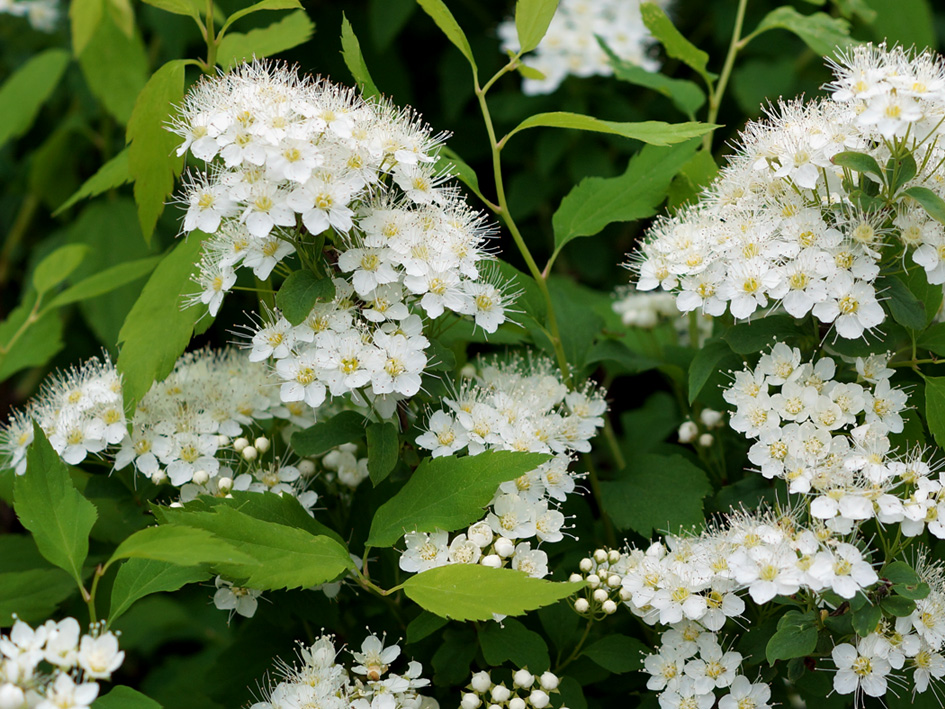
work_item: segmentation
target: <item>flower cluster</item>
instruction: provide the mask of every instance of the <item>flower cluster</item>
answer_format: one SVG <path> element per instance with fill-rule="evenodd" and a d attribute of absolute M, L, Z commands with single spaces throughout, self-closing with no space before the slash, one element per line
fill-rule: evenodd
<path fill-rule="evenodd" d="M 323 634 L 310 646 L 299 648 L 300 665 L 283 664 L 276 669 L 280 680 L 276 685 L 265 690 L 265 700 L 254 703 L 250 709 L 276 709 L 282 707 L 318 706 L 328 709 L 419 709 L 423 698 L 416 691 L 428 685 L 430 681 L 421 677 L 422 668 L 419 662 L 411 661 L 403 674 L 390 672 L 390 666 L 400 655 L 400 647 L 396 645 L 385 646 L 385 639 L 371 634 L 362 643 L 360 651 L 349 651 L 355 664 L 349 668 L 339 663 L 333 637 Z"/>
<path fill-rule="evenodd" d="M 658 71 L 660 64 L 650 55 L 654 40 L 643 21 L 640 10 L 640 0 L 561 0 L 545 35 L 536 50 L 523 58 L 521 62 L 541 75 L 536 77 L 529 75 L 523 80 L 522 92 L 531 95 L 551 93 L 571 74 L 580 77 L 599 75 L 609 76 L 614 72 L 607 54 L 600 45 L 601 41 L 618 57 L 651 72 Z M 520 48 L 515 23 L 511 19 L 502 23 L 497 29 L 503 52 L 517 53 Z M 657 4 L 665 8 L 671 3 L 667 0 L 659 0 Z"/>
<path fill-rule="evenodd" d="M 55 709 L 63 706 L 72 709 L 88 709 L 100 693 L 97 680 L 109 680 L 122 664 L 125 653 L 120 651 L 116 635 L 103 629 L 101 625 L 92 625 L 89 634 L 83 634 L 77 621 L 70 617 L 58 622 L 50 620 L 35 629 L 17 619 L 8 635 L 0 635 L 0 706 L 14 708 L 30 706 L 39 709 Z"/>
<path fill-rule="evenodd" d="M 482 214 L 470 208 L 436 161 L 443 135 L 434 135 L 416 114 L 381 101 L 366 101 L 354 92 L 320 79 L 301 78 L 287 66 L 258 62 L 197 84 L 190 92 L 172 129 L 184 139 L 179 149 L 208 164 L 208 172 L 192 175 L 182 200 L 187 207 L 183 231 L 198 229 L 213 235 L 205 244 L 195 279 L 203 291 L 197 298 L 216 314 L 226 293 L 236 282 L 238 268 L 251 268 L 258 279 L 265 280 L 289 256 L 296 253 L 303 266 L 331 280 L 334 296 L 317 303 L 304 323 L 294 326 L 278 311 L 264 313 L 253 337 L 253 359 L 274 359 L 284 401 L 319 406 L 328 393 L 334 397 L 357 391 L 392 402 L 416 394 L 428 360 L 421 316 L 437 319 L 447 311 L 472 317 L 478 326 L 491 333 L 504 321 L 511 296 L 503 293 L 492 270 L 483 266 L 491 257 L 484 247 L 493 233 Z"/>
<path fill-rule="evenodd" d="M 524 451 L 555 454 L 553 458 L 515 480 L 500 485 L 485 518 L 451 540 L 446 532 L 406 534 L 406 549 L 399 562 L 404 571 L 417 572 L 451 563 L 477 563 L 497 567 L 506 564 L 540 578 L 548 573 L 546 552 L 532 548 L 532 540 L 555 543 L 563 538 L 565 517 L 557 508 L 575 488 L 575 475 L 568 471 L 571 453 L 590 451 L 590 440 L 602 425 L 606 404 L 601 393 L 590 385 L 582 391 L 568 391 L 552 361 L 544 357 L 502 359 L 482 361 L 479 370 L 459 385 L 454 397 L 444 398 L 445 408 L 431 414 L 425 432 L 417 438 L 417 445 L 432 451 L 433 458 L 468 451 L 472 456 L 487 450 Z"/>
<path fill-rule="evenodd" d="M 705 408 L 699 413 L 698 422 L 691 419 L 687 420 L 680 425 L 677 434 L 679 442 L 685 444 L 695 443 L 701 447 L 707 448 L 713 445 L 716 437 L 710 432 L 723 426 L 725 417 L 723 413 L 710 408 Z"/>
<path fill-rule="evenodd" d="M 551 703 L 551 696 L 558 693 L 559 677 L 548 671 L 536 676 L 523 667 L 512 674 L 512 688 L 507 687 L 504 683 L 494 682 L 489 671 L 481 671 L 473 674 L 467 690 L 462 696 L 460 705 L 461 709 L 477 709 L 484 705 L 492 709 L 546 709 Z"/>
<path fill-rule="evenodd" d="M 945 196 L 945 181 L 939 168 L 945 153 L 938 145 L 945 105 L 945 64 L 929 52 L 915 56 L 904 50 L 867 46 L 853 48 L 833 65 L 836 81 L 827 85 L 832 97 L 806 103 L 797 99 L 771 108 L 768 120 L 747 125 L 737 150 L 698 204 L 657 222 L 632 264 L 639 290 L 663 289 L 675 292 L 678 309 L 720 315 L 727 309 L 738 319 L 748 318 L 758 309 L 777 303 L 795 318 L 811 314 L 822 323 L 831 323 L 842 338 L 857 338 L 885 320 L 877 281 L 884 261 L 894 262 L 908 254 L 923 269 L 930 284 L 945 284 L 945 229 L 905 192 L 915 186 Z M 855 160 L 837 162 L 837 154 L 853 151 Z"/>
<path fill-rule="evenodd" d="M 0 14 L 7 14 L 17 17 L 26 17 L 33 29 L 44 32 L 51 32 L 55 31 L 61 11 L 59 0 L 0 0 Z"/>
<path fill-rule="evenodd" d="M 691 330 L 690 318 L 680 313 L 676 306 L 676 299 L 672 294 L 659 292 L 640 291 L 630 286 L 622 286 L 615 291 L 612 310 L 619 315 L 623 324 L 629 328 L 654 329 L 663 324 L 671 324 L 680 344 L 699 346 L 712 335 L 713 320 L 710 315 L 704 314 L 695 320 L 695 331 Z M 699 342 L 689 343 L 693 332 L 697 337 Z"/>

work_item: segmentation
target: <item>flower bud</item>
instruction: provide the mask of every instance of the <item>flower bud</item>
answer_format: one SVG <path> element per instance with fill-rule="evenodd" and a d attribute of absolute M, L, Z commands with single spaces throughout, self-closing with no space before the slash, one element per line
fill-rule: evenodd
<path fill-rule="evenodd" d="M 23 690 L 15 684 L 7 683 L 0 686 L 0 708 L 5 709 L 19 709 L 26 705 L 26 699 Z"/>
<path fill-rule="evenodd" d="M 582 614 L 587 612 L 589 609 L 589 603 L 585 598 L 580 598 L 575 601 L 574 607 L 577 612 Z"/>
<path fill-rule="evenodd" d="M 233 448 L 236 452 L 240 452 L 249 445 L 249 441 L 244 437 L 240 437 L 233 440 Z"/>
<path fill-rule="evenodd" d="M 493 701 L 500 703 L 507 702 L 511 695 L 510 690 L 502 684 L 500 684 L 492 687 L 490 694 Z"/>
<path fill-rule="evenodd" d="M 610 564 L 614 564 L 620 561 L 621 553 L 617 550 L 611 550 L 608 554 L 608 560 Z"/>
<path fill-rule="evenodd" d="M 469 540 L 473 542 L 482 549 L 490 545 L 494 538 L 494 533 L 487 523 L 483 522 L 478 522 L 467 529 L 467 536 Z"/>
<path fill-rule="evenodd" d="M 572 573 L 569 577 L 569 582 L 576 583 L 581 582 L 584 580 L 583 578 L 580 574 L 576 573 Z"/>
<path fill-rule="evenodd" d="M 598 603 L 604 603 L 609 598 L 607 591 L 601 588 L 599 588 L 593 592 L 592 596 L 594 600 Z"/>
<path fill-rule="evenodd" d="M 162 484 L 167 481 L 167 475 L 165 471 L 159 469 L 153 473 L 150 477 L 151 481 L 155 484 L 158 485 Z"/>
<path fill-rule="evenodd" d="M 205 485 L 209 481 L 210 477 L 208 472 L 204 470 L 198 470 L 193 473 L 192 482 L 197 485 Z"/>
<path fill-rule="evenodd" d="M 700 435 L 698 439 L 698 445 L 702 447 L 707 448 L 712 446 L 714 442 L 714 436 L 710 433 L 705 433 Z"/>
<path fill-rule="evenodd" d="M 309 476 L 314 474 L 316 467 L 314 462 L 308 459 L 304 459 L 299 462 L 296 467 L 299 471 L 302 476 Z"/>
<path fill-rule="evenodd" d="M 602 605 L 602 609 L 605 613 L 609 615 L 615 613 L 617 609 L 617 607 L 614 601 L 607 599 Z"/>
<path fill-rule="evenodd" d="M 481 699 L 475 693 L 464 693 L 461 700 L 461 705 L 462 709 L 477 709 L 481 704 Z"/>
<path fill-rule="evenodd" d="M 246 445 L 242 450 L 241 453 L 244 459 L 248 461 L 255 460 L 258 456 L 258 450 L 253 446 Z"/>
<path fill-rule="evenodd" d="M 700 421 L 708 428 L 715 428 L 721 423 L 723 416 L 721 412 L 711 409 L 705 408 L 700 414 Z"/>
<path fill-rule="evenodd" d="M 485 566 L 493 568 L 500 568 L 502 565 L 502 558 L 495 554 L 491 554 L 481 557 L 480 563 Z"/>
<path fill-rule="evenodd" d="M 600 584 L 600 578 L 595 574 L 589 574 L 586 580 L 588 584 L 592 588 L 597 588 Z"/>
<path fill-rule="evenodd" d="M 183 504 L 180 502 L 174 502 L 170 504 L 171 509 L 172 508 L 182 508 Z"/>
<path fill-rule="evenodd" d="M 617 574 L 613 574 L 608 577 L 606 582 L 608 586 L 612 588 L 616 588 L 621 586 L 622 580 Z"/>
<path fill-rule="evenodd" d="M 516 696 L 511 699 L 509 703 L 509 709 L 526 709 L 527 706 L 525 701 L 521 697 Z"/>
<path fill-rule="evenodd" d="M 593 555 L 594 559 L 599 565 L 606 562 L 608 557 L 607 552 L 603 549 L 596 549 Z"/>
<path fill-rule="evenodd" d="M 619 596 L 622 601 L 626 602 L 630 601 L 632 597 L 632 593 L 626 588 L 621 588 L 619 592 Z"/>
<path fill-rule="evenodd" d="M 254 446 L 259 452 L 264 453 L 268 451 L 271 444 L 269 439 L 261 436 L 256 438 L 254 442 Z"/>
<path fill-rule="evenodd" d="M 491 678 L 488 672 L 482 671 L 473 674 L 471 681 L 471 685 L 474 691 L 479 693 L 483 693 L 487 691 L 491 688 L 492 684 Z"/>
<path fill-rule="evenodd" d="M 513 682 L 515 686 L 523 688 L 530 688 L 534 682 L 534 676 L 525 669 L 519 669 L 513 676 Z"/>
<path fill-rule="evenodd" d="M 500 557 L 507 558 L 514 554 L 515 546 L 514 542 L 504 537 L 500 537 L 495 541 L 494 546 L 495 551 Z"/>
<path fill-rule="evenodd" d="M 544 690 L 534 690 L 529 697 L 529 703 L 536 709 L 544 709 L 550 704 L 550 697 Z"/>
<path fill-rule="evenodd" d="M 218 447 L 226 447 L 230 442 L 230 437 L 221 434 L 217 436 L 217 441 Z"/>
<path fill-rule="evenodd" d="M 233 479 L 225 476 L 218 479 L 217 486 L 219 491 L 223 493 L 227 493 L 232 489 L 233 483 Z"/>
<path fill-rule="evenodd" d="M 698 435 L 698 427 L 693 421 L 686 421 L 679 427 L 678 434 L 678 439 L 680 443 L 690 443 L 694 441 Z"/>
<path fill-rule="evenodd" d="M 555 674 L 546 671 L 541 676 L 539 680 L 541 688 L 546 691 L 552 691 L 558 688 L 559 679 Z"/>
<path fill-rule="evenodd" d="M 579 567 L 581 571 L 587 573 L 591 571 L 594 567 L 594 563 L 592 559 L 588 558 L 585 558 L 580 561 Z"/>

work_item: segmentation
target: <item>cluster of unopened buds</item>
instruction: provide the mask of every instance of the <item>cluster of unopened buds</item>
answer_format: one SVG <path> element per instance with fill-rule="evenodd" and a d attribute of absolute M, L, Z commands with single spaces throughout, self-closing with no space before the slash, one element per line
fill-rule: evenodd
<path fill-rule="evenodd" d="M 706 448 L 711 447 L 715 441 L 715 436 L 710 432 L 724 425 L 724 413 L 709 408 L 705 408 L 700 413 L 697 421 L 690 419 L 680 425 L 677 433 L 679 442 L 685 444 L 694 444 Z"/>
<path fill-rule="evenodd" d="M 572 573 L 568 581 L 586 583 L 584 594 L 574 601 L 574 610 L 580 614 L 591 617 L 600 617 L 617 612 L 618 604 L 629 600 L 629 593 L 622 588 L 623 575 L 626 571 L 623 554 L 618 551 L 599 548 L 592 555 L 581 560 L 579 564 L 580 573 Z"/>
<path fill-rule="evenodd" d="M 512 688 L 507 687 L 504 683 L 494 683 L 489 671 L 481 671 L 473 674 L 467 691 L 462 696 L 461 709 L 479 709 L 482 705 L 488 709 L 528 709 L 544 709 L 551 704 L 551 695 L 558 692 L 559 678 L 549 671 L 536 675 L 523 668 L 514 672 L 512 676 Z"/>

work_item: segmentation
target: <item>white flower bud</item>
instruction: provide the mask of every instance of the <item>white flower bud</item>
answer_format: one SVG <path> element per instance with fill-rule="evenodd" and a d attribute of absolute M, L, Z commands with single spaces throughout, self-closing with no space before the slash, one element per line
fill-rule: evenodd
<path fill-rule="evenodd" d="M 227 436 L 222 434 L 217 436 L 217 441 L 218 447 L 226 447 L 230 442 L 230 438 Z"/>
<path fill-rule="evenodd" d="M 700 421 L 708 428 L 714 428 L 721 424 L 723 416 L 722 412 L 706 408 L 700 414 Z"/>
<path fill-rule="evenodd" d="M 581 582 L 584 580 L 582 576 L 580 574 L 576 573 L 572 573 L 569 577 L 569 581 L 573 583 Z"/>
<path fill-rule="evenodd" d="M 615 613 L 617 609 L 617 607 L 614 601 L 607 599 L 602 605 L 602 609 L 605 613 L 609 615 Z"/>
<path fill-rule="evenodd" d="M 613 574 L 608 577 L 606 582 L 608 586 L 612 588 L 616 588 L 621 586 L 622 580 L 617 574 Z"/>
<path fill-rule="evenodd" d="M 593 554 L 594 560 L 599 564 L 606 562 L 608 557 L 606 550 L 602 549 L 596 549 Z"/>
<path fill-rule="evenodd" d="M 493 686 L 490 693 L 493 701 L 501 703 L 508 701 L 511 696 L 510 690 L 502 684 Z"/>
<path fill-rule="evenodd" d="M 478 522 L 467 529 L 467 538 L 482 549 L 490 545 L 494 538 L 494 533 L 487 523 L 483 522 Z"/>
<path fill-rule="evenodd" d="M 580 598 L 575 601 L 574 607 L 577 612 L 582 614 L 587 612 L 589 609 L 589 603 L 585 598 Z"/>
<path fill-rule="evenodd" d="M 464 693 L 462 697 L 461 704 L 462 709 L 477 709 L 481 704 L 481 699 L 475 693 Z"/>
<path fill-rule="evenodd" d="M 539 680 L 541 688 L 546 691 L 552 691 L 558 688 L 559 678 L 551 672 L 544 672 L 541 676 Z"/>
<path fill-rule="evenodd" d="M 170 504 L 171 509 L 172 508 L 182 508 L 183 504 L 180 502 L 174 502 Z"/>
<path fill-rule="evenodd" d="M 258 456 L 258 452 L 256 448 L 252 446 L 247 445 L 242 449 L 241 453 L 244 459 L 248 461 L 255 460 Z"/>
<path fill-rule="evenodd" d="M 550 704 L 550 696 L 544 690 L 534 690 L 529 697 L 529 703 L 536 709 L 544 709 Z"/>
<path fill-rule="evenodd" d="M 608 595 L 607 591 L 601 588 L 599 588 L 593 592 L 592 596 L 594 600 L 598 603 L 602 603 L 608 600 Z"/>
<path fill-rule="evenodd" d="M 485 566 L 493 568 L 500 568 L 502 565 L 502 558 L 495 554 L 491 554 L 481 557 L 480 563 Z"/>
<path fill-rule="evenodd" d="M 197 485 L 205 485 L 209 481 L 210 477 L 209 473 L 204 470 L 198 470 L 193 473 L 192 482 Z"/>
<path fill-rule="evenodd" d="M 249 445 L 249 441 L 244 437 L 240 437 L 233 440 L 233 448 L 236 452 L 240 452 Z"/>
<path fill-rule="evenodd" d="M 511 699 L 509 703 L 509 709 L 526 709 L 527 706 L 525 701 L 521 697 L 516 696 Z"/>
<path fill-rule="evenodd" d="M 309 476 L 314 474 L 316 467 L 314 462 L 308 459 L 304 459 L 299 462 L 296 466 L 302 476 Z"/>
<path fill-rule="evenodd" d="M 621 588 L 619 592 L 620 599 L 624 602 L 630 601 L 632 597 L 632 592 L 625 588 Z"/>
<path fill-rule="evenodd" d="M 530 688 L 534 682 L 534 676 L 525 669 L 519 669 L 513 676 L 513 682 L 515 686 L 523 688 Z"/>
<path fill-rule="evenodd" d="M 0 709 L 19 709 L 26 705 L 26 699 L 23 690 L 14 684 L 10 683 L 0 684 Z"/>
<path fill-rule="evenodd" d="M 492 684 L 491 678 L 488 672 L 484 671 L 481 671 L 473 674 L 471 681 L 471 686 L 475 692 L 481 693 L 485 693 L 491 688 Z"/>
<path fill-rule="evenodd" d="M 690 443 L 694 441 L 698 434 L 698 427 L 693 421 L 686 421 L 679 427 L 678 434 L 678 439 L 680 443 Z"/>
<path fill-rule="evenodd" d="M 608 559 L 610 564 L 614 564 L 620 561 L 622 554 L 617 550 L 611 550 L 608 555 Z"/>
<path fill-rule="evenodd" d="M 151 481 L 155 484 L 158 485 L 162 484 L 167 481 L 167 475 L 165 471 L 160 469 L 153 473 L 150 477 Z"/>
<path fill-rule="evenodd" d="M 582 572 L 587 573 L 591 571 L 594 567 L 594 563 L 592 559 L 588 558 L 585 558 L 580 561 L 579 567 Z"/>
<path fill-rule="evenodd" d="M 705 433 L 700 435 L 698 441 L 698 445 L 702 447 L 707 448 L 712 446 L 714 442 L 714 436 L 710 433 Z"/>
<path fill-rule="evenodd" d="M 477 375 L 477 373 L 475 365 L 471 363 L 468 363 L 462 367 L 460 371 L 460 376 L 464 378 L 475 378 Z"/>
<path fill-rule="evenodd" d="M 259 452 L 264 453 L 268 451 L 271 444 L 269 439 L 265 437 L 261 436 L 256 438 L 253 445 Z"/>
<path fill-rule="evenodd" d="M 223 493 L 227 493 L 232 489 L 233 483 L 233 479 L 225 476 L 218 479 L 217 486 L 219 491 Z"/>
<path fill-rule="evenodd" d="M 589 586 L 596 589 L 600 584 L 600 578 L 595 574 L 589 574 L 586 580 Z"/>
<path fill-rule="evenodd" d="M 504 537 L 500 537 L 495 541 L 494 546 L 495 551 L 500 557 L 507 558 L 514 554 L 515 546 L 514 542 Z"/>

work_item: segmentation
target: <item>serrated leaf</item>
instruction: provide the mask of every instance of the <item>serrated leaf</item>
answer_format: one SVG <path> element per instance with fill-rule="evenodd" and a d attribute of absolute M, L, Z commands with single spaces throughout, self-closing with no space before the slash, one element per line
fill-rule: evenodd
<path fill-rule="evenodd" d="M 219 32 L 219 36 L 223 35 L 233 23 L 246 16 L 261 11 L 273 11 L 295 9 L 303 9 L 302 3 L 297 0 L 261 0 L 248 7 L 237 11 L 230 15 Z"/>
<path fill-rule="evenodd" d="M 550 657 L 546 643 L 540 634 L 527 628 L 520 622 L 513 619 L 505 619 L 502 624 L 489 623 L 480 628 L 479 641 L 485 661 L 492 666 L 499 666 L 509 661 L 516 667 L 526 669 L 534 674 L 540 674 L 550 669 Z"/>
<path fill-rule="evenodd" d="M 697 48 L 678 31 L 661 7 L 653 2 L 640 3 L 640 11 L 643 22 L 650 31 L 654 38 L 662 44 L 668 56 L 681 61 L 694 70 L 710 84 L 714 76 L 706 69 L 709 57 L 707 53 Z"/>
<path fill-rule="evenodd" d="M 171 372 L 177 360 L 189 343 L 196 321 L 207 313 L 205 306 L 182 307 L 182 297 L 194 287 L 189 279 L 206 235 L 195 231 L 179 243 L 158 264 L 128 315 L 119 333 L 120 351 L 116 366 L 123 379 L 123 393 L 126 406 L 130 411 L 156 380 L 162 380 Z"/>
<path fill-rule="evenodd" d="M 98 195 L 109 190 L 117 188 L 132 181 L 128 160 L 128 150 L 125 149 L 100 167 L 69 199 L 56 209 L 52 216 L 58 215 L 81 200 Z"/>
<path fill-rule="evenodd" d="M 28 450 L 26 474 L 16 477 L 14 484 L 15 510 L 20 522 L 32 533 L 38 549 L 47 560 L 66 571 L 78 584 L 82 584 L 82 568 L 88 553 L 90 532 L 97 518 L 96 508 L 76 490 L 65 465 L 48 441 L 41 428 L 34 422 L 34 438 Z"/>
<path fill-rule="evenodd" d="M 838 47 L 842 48 L 854 43 L 849 34 L 849 23 L 844 19 L 832 17 L 822 12 L 817 12 L 810 15 L 803 15 L 791 6 L 786 5 L 777 8 L 766 15 L 751 35 L 753 37 L 763 32 L 778 28 L 788 30 L 796 35 L 815 52 L 823 56 L 833 56 Z"/>
<path fill-rule="evenodd" d="M 208 496 L 198 498 L 200 502 L 208 503 L 208 508 L 221 505 L 232 507 L 242 513 L 256 519 L 305 530 L 314 535 L 326 535 L 343 544 L 342 538 L 333 530 L 314 519 L 295 496 L 265 492 L 233 491 L 227 499 Z M 197 504 L 193 501 L 187 505 L 189 509 Z"/>
<path fill-rule="evenodd" d="M 816 649 L 818 634 L 816 627 L 810 626 L 799 627 L 795 626 L 789 626 L 780 629 L 771 637 L 766 646 L 765 653 L 769 665 L 773 665 L 777 661 L 809 656 Z"/>
<path fill-rule="evenodd" d="M 609 671 L 618 674 L 639 670 L 643 668 L 643 656 L 649 653 L 649 649 L 639 640 L 624 635 L 610 634 L 588 646 L 582 654 Z"/>
<path fill-rule="evenodd" d="M 363 57 L 359 42 L 350 23 L 343 12 L 341 38 L 343 59 L 363 96 L 367 98 L 378 97 L 380 93 L 370 74 Z"/>
<path fill-rule="evenodd" d="M 429 15 L 452 44 L 457 47 L 472 67 L 476 70 L 476 63 L 470 46 L 467 37 L 448 8 L 442 0 L 416 0 L 421 8 Z"/>
<path fill-rule="evenodd" d="M 408 531 L 432 532 L 436 530 L 452 531 L 468 525 L 481 518 L 485 506 L 489 504 L 501 483 L 515 479 L 537 467 L 550 458 L 545 454 L 498 451 L 488 451 L 476 456 L 425 458 L 404 487 L 376 511 L 366 545 L 373 547 L 388 547 L 394 544 Z"/>
<path fill-rule="evenodd" d="M 375 486 L 387 478 L 397 464 L 399 451 L 399 442 L 397 428 L 391 422 L 374 422 L 367 427 L 366 433 L 368 456 L 368 469 L 371 480 Z"/>
<path fill-rule="evenodd" d="M 678 123 L 672 124 L 660 121 L 622 122 L 607 121 L 585 115 L 565 112 L 552 112 L 533 115 L 523 121 L 507 135 L 506 139 L 523 130 L 538 127 L 551 127 L 580 130 L 621 136 L 634 139 L 657 146 L 667 146 L 701 136 L 715 129 L 717 125 L 695 122 Z"/>
<path fill-rule="evenodd" d="M 319 278 L 310 271 L 306 270 L 299 270 L 291 273 L 280 288 L 275 297 L 277 305 L 286 319 L 293 325 L 300 325 L 309 315 L 317 301 L 329 301 L 335 296 L 335 287 L 331 278 Z"/>
<path fill-rule="evenodd" d="M 130 37 L 123 33 L 109 14 L 102 20 L 78 57 L 78 61 L 89 88 L 105 109 L 122 124 L 126 124 L 131 116 L 138 96 L 149 79 L 149 60 L 142 38 L 133 32 Z"/>
<path fill-rule="evenodd" d="M 572 595 L 583 587 L 583 583 L 558 583 L 532 578 L 521 572 L 505 568 L 491 568 L 476 564 L 451 564 L 426 571 L 411 577 L 403 585 L 403 590 L 409 598 L 426 610 L 442 617 L 458 620 L 491 620 L 494 613 L 510 616 L 517 616 Z"/>
<path fill-rule="evenodd" d="M 319 456 L 340 445 L 360 438 L 365 435 L 366 421 L 360 413 L 353 411 L 344 411 L 327 420 L 316 424 L 306 429 L 292 433 L 291 444 L 294 451 L 301 456 Z"/>
<path fill-rule="evenodd" d="M 203 529 L 187 527 L 170 526 L 147 527 L 136 532 L 123 541 L 112 554 L 109 564 L 122 559 L 147 559 L 171 563 L 181 566 L 194 566 L 202 564 L 254 564 L 254 559 L 236 548 L 228 542 Z"/>
<path fill-rule="evenodd" d="M 68 278 L 71 274 L 83 261 L 89 250 L 87 246 L 79 244 L 70 244 L 58 248 L 43 259 L 34 270 L 32 281 L 34 287 L 39 294 L 44 294 L 51 290 Z"/>
<path fill-rule="evenodd" d="M 519 42 L 520 50 L 523 53 L 531 51 L 537 47 L 546 33 L 558 6 L 558 0 L 518 0 L 515 7 L 515 24 Z"/>
<path fill-rule="evenodd" d="M 138 210 L 142 233 L 146 242 L 150 243 L 157 220 L 164 208 L 166 198 L 174 189 L 175 178 L 181 173 L 184 158 L 175 156 L 180 138 L 166 129 L 173 108 L 184 97 L 185 60 L 174 60 L 166 63 L 155 72 L 138 95 L 127 126 L 126 139 L 130 144 L 128 150 L 128 169 L 134 181 L 134 195 Z"/>
<path fill-rule="evenodd" d="M 216 62 L 226 70 L 241 62 L 251 61 L 253 57 L 262 58 L 271 56 L 293 48 L 307 42 L 315 31 L 315 26 L 303 9 L 288 15 L 266 27 L 252 30 L 247 33 L 229 33 L 224 36 L 219 45 Z"/>
<path fill-rule="evenodd" d="M 669 98 L 679 111 L 688 117 L 693 118 L 696 112 L 705 104 L 706 98 L 705 94 L 697 84 L 691 81 L 668 77 L 660 73 L 648 71 L 640 66 L 624 60 L 617 56 L 603 41 L 597 38 L 608 57 L 610 65 L 613 70 L 616 79 L 651 89 Z"/>
<path fill-rule="evenodd" d="M 115 686 L 106 694 L 100 697 L 91 705 L 91 709 L 162 709 L 162 705 L 149 697 L 127 686 Z"/>
<path fill-rule="evenodd" d="M 0 572 L 0 628 L 13 625 L 13 615 L 27 623 L 41 623 L 50 617 L 61 603 L 71 595 L 78 592 L 75 581 L 66 573 L 58 568 L 48 567 Z"/>
<path fill-rule="evenodd" d="M 945 225 L 945 201 L 938 194 L 927 188 L 919 186 L 912 186 L 902 193 L 917 201 L 926 211 L 931 217 Z"/>
<path fill-rule="evenodd" d="M 42 106 L 50 96 L 58 84 L 70 60 L 69 52 L 62 49 L 49 49 L 33 56 L 5 81 L 0 89 L 0 148 L 12 139 L 21 136 L 32 126 Z"/>
<path fill-rule="evenodd" d="M 175 591 L 190 583 L 197 583 L 207 580 L 211 574 L 200 566 L 182 566 L 164 561 L 149 559 L 130 558 L 119 567 L 112 589 L 110 598 L 109 625 L 126 612 L 137 600 L 154 593 Z"/>
<path fill-rule="evenodd" d="M 72 0 L 69 9 L 69 14 L 73 47 L 73 51 L 76 56 L 80 54 L 96 30 L 102 18 L 104 9 L 104 0 Z"/>
<path fill-rule="evenodd" d="M 883 172 L 879 164 L 873 156 L 863 153 L 852 151 L 845 151 L 836 154 L 831 158 L 831 162 L 841 167 L 847 168 L 856 172 L 867 173 L 873 174 L 879 177 L 883 177 Z"/>
<path fill-rule="evenodd" d="M 80 281 L 59 293 L 45 307 L 53 308 L 99 296 L 139 279 L 151 272 L 161 260 L 161 256 L 155 256 L 122 263 L 104 270 Z"/>
<path fill-rule="evenodd" d="M 941 447 L 945 447 L 945 377 L 924 377 L 925 381 L 926 423 L 936 442 Z"/>

